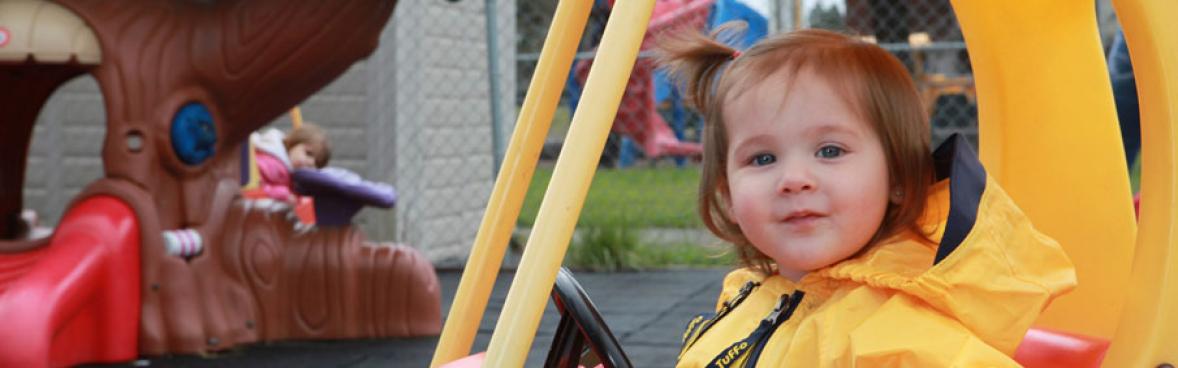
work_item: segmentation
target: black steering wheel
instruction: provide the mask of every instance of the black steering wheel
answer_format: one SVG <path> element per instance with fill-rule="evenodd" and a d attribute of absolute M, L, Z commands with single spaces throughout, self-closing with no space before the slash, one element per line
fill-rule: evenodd
<path fill-rule="evenodd" d="M 603 320 L 588 296 L 567 268 L 562 267 L 558 273 L 552 295 L 561 317 L 560 321 L 545 363 L 544 367 L 576 368 L 582 363 L 581 359 L 587 350 L 592 352 L 605 368 L 631 368 L 632 365 L 617 340 Z"/>

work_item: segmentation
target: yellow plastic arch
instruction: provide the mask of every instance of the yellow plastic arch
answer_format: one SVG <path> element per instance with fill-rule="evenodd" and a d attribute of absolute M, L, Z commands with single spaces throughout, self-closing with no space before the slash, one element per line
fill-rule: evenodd
<path fill-rule="evenodd" d="M 1128 295 L 1117 331 L 1104 366 L 1111 367 L 1153 367 L 1178 363 L 1178 350 L 1173 345 L 1178 339 L 1178 320 L 1175 312 L 1178 308 L 1178 244 L 1178 189 L 1175 177 L 1178 173 L 1178 129 L 1178 40 L 1172 25 L 1178 17 L 1178 2 L 1171 0 L 1140 0 L 1136 1 L 1114 1 L 1129 46 L 1138 89 L 1143 143 L 1142 150 L 1141 218 Z"/>
<path fill-rule="evenodd" d="M 1053 303 L 1039 320 L 1038 326 L 1112 339 L 1126 295 L 1136 230 L 1125 161 L 1112 94 L 1100 42 L 1093 2 L 1080 0 L 952 0 L 972 61 L 978 94 L 980 154 L 989 174 L 998 180 L 1039 229 L 1059 241 L 1076 265 L 1079 287 Z"/>

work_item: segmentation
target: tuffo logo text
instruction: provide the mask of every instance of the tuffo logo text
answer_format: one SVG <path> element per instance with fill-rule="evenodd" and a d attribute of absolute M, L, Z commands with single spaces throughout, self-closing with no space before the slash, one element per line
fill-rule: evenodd
<path fill-rule="evenodd" d="M 739 344 L 728 349 L 723 356 L 716 360 L 714 367 L 723 368 L 731 367 L 733 363 L 739 361 L 742 356 L 749 348 L 749 342 L 744 341 Z"/>

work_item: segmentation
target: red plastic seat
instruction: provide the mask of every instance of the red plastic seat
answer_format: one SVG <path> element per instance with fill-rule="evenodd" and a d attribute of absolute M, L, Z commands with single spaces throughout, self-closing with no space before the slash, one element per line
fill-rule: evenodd
<path fill-rule="evenodd" d="M 1085 367 L 1099 368 L 1111 342 L 1103 339 L 1043 329 L 1031 329 L 1027 333 L 1023 341 L 1018 348 L 1014 357 L 1017 362 L 1025 367 L 1041 368 L 1046 367 L 1070 367 L 1074 368 Z"/>

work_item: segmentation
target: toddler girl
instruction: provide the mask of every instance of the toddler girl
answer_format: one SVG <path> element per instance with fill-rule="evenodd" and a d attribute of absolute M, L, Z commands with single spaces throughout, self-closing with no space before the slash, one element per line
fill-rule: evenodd
<path fill-rule="evenodd" d="M 741 53 L 703 34 L 680 35 L 663 43 L 663 63 L 682 84 L 706 119 L 702 175 L 699 194 L 701 217 L 710 231 L 734 245 L 744 267 L 726 276 L 715 313 L 694 318 L 684 335 L 679 367 L 962 366 L 1018 366 L 1010 357 L 1031 324 L 1052 299 L 1075 286 L 1074 269 L 1057 242 L 1038 232 L 993 180 L 989 180 L 966 141 L 954 136 L 930 155 L 928 121 L 913 82 L 901 62 L 880 47 L 839 34 L 818 30 L 804 30 L 768 38 Z"/>

